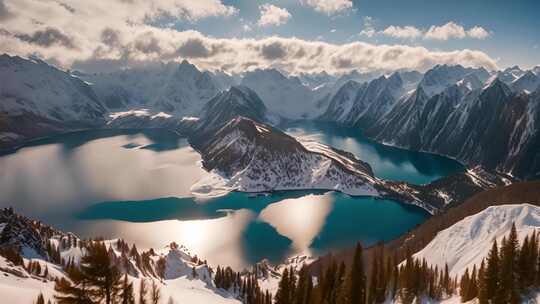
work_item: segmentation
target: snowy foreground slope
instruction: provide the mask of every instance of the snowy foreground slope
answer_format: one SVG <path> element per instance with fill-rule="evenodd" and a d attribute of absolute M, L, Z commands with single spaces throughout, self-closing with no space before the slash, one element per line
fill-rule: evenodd
<path fill-rule="evenodd" d="M 16 214 L 9 209 L 1 209 L 0 214 L 0 249 L 14 248 L 20 252 L 26 266 L 31 261 L 40 263 L 41 269 L 38 273 L 29 271 L 21 266 L 15 265 L 0 255 L 0 287 L 1 303 L 18 304 L 26 304 L 34 302 L 39 293 L 43 293 L 46 299 L 52 299 L 54 292 L 54 277 L 67 278 L 66 274 L 49 250 L 45 250 L 48 245 L 58 249 L 59 255 L 57 259 L 79 263 L 82 256 L 86 254 L 86 249 L 75 235 L 57 230 L 41 223 Z M 114 263 L 119 266 L 122 273 L 127 273 L 130 281 L 134 282 L 135 292 L 138 292 L 139 282 L 144 279 L 149 285 L 153 281 L 160 287 L 163 302 L 171 298 L 177 303 L 240 303 L 234 292 L 217 288 L 212 279 L 211 268 L 199 260 L 186 248 L 172 243 L 168 246 L 160 250 L 138 251 L 120 240 L 110 240 L 105 242 Z M 164 263 L 164 268 L 160 271 L 159 262 Z"/>
<path fill-rule="evenodd" d="M 528 204 L 522 204 L 518 205 L 502 205 L 490 207 L 481 212 L 463 219 L 449 228 L 439 232 L 435 238 L 423 249 L 413 256 L 420 259 L 425 258 L 429 264 L 437 265 L 442 268 L 447 263 L 452 276 L 456 275 L 461 276 L 466 268 L 472 269 L 473 265 L 479 266 L 483 258 L 486 257 L 492 245 L 493 239 L 497 239 L 499 244 L 503 237 L 508 235 L 511 229 L 512 223 L 515 223 L 519 238 L 521 240 L 534 231 L 540 229 L 540 207 Z"/>
<path fill-rule="evenodd" d="M 134 282 L 135 292 L 137 292 L 140 280 L 144 279 L 149 283 L 153 280 L 159 285 L 164 300 L 171 298 L 180 303 L 241 303 L 234 295 L 216 288 L 211 280 L 200 279 L 206 274 L 208 278 L 208 269 L 199 266 L 196 270 L 200 277 L 195 278 L 191 275 L 193 263 L 188 261 L 189 257 L 183 251 L 171 249 L 169 252 L 165 250 L 156 254 L 166 257 L 168 262 L 167 279 L 161 280 L 151 277 L 139 277 L 129 276 L 131 282 Z M 18 304 L 32 304 L 41 292 L 47 299 L 53 299 L 54 293 L 54 277 L 67 277 L 59 266 L 39 259 L 32 259 L 34 261 L 38 261 L 43 269 L 47 266 L 49 273 L 49 279 L 30 274 L 20 266 L 15 266 L 0 255 L 0 292 L 3 303 Z M 30 259 L 25 259 L 26 264 Z"/>

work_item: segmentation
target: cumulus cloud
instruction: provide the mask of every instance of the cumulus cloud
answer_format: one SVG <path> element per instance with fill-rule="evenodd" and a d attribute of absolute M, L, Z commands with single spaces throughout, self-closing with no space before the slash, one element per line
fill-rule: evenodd
<path fill-rule="evenodd" d="M 301 0 L 301 3 L 311 7 L 317 11 L 330 15 L 338 13 L 346 10 L 352 8 L 353 4 L 351 0 Z"/>
<path fill-rule="evenodd" d="M 413 26 L 406 26 L 402 27 L 398 26 L 390 26 L 383 30 L 382 33 L 383 35 L 390 36 L 395 38 L 404 39 L 415 39 L 422 36 L 423 35 L 422 31 Z"/>
<path fill-rule="evenodd" d="M 441 26 L 431 26 L 425 34 L 424 37 L 427 39 L 442 40 L 446 40 L 454 38 L 459 39 L 468 38 L 466 37 L 477 39 L 485 39 L 491 34 L 482 27 L 476 26 L 468 30 L 467 30 L 462 26 L 453 22 L 449 22 Z"/>
<path fill-rule="evenodd" d="M 467 31 L 468 36 L 472 38 L 479 39 L 484 39 L 490 36 L 490 33 L 482 27 L 476 26 Z"/>
<path fill-rule="evenodd" d="M 90 71 L 105 71 L 187 59 L 202 69 L 221 69 L 231 72 L 243 72 L 247 69 L 275 67 L 293 73 L 326 71 L 330 73 L 338 73 L 356 69 L 364 71 L 406 69 L 426 70 L 436 64 L 462 64 L 466 66 L 481 66 L 491 69 L 496 69 L 496 61 L 483 52 L 472 50 L 459 50 L 447 52 L 429 50 L 425 48 L 400 45 L 378 45 L 361 42 L 337 44 L 293 38 L 271 37 L 257 39 L 217 38 L 206 36 L 196 31 L 179 31 L 173 28 L 155 26 L 154 18 L 160 13 L 146 6 L 147 1 L 138 0 L 108 1 L 111 6 L 96 5 L 94 1 L 63 1 L 69 4 L 70 9 L 55 2 L 27 0 L 4 0 L 11 14 L 18 16 L 2 22 L 0 26 L 0 53 L 27 56 L 34 54 L 67 68 L 78 68 Z M 216 12 L 221 7 L 220 2 L 208 0 L 193 1 L 163 0 L 163 3 L 176 3 L 217 4 Z M 181 13 L 171 10 L 166 14 L 180 14 L 189 19 L 201 16 L 203 12 L 193 7 L 193 11 Z M 141 12 L 135 8 L 145 7 Z"/>
<path fill-rule="evenodd" d="M 487 39 L 491 34 L 486 30 L 478 25 L 467 30 L 462 26 L 454 22 L 449 22 L 440 26 L 433 25 L 427 30 L 420 29 L 413 26 L 394 26 L 392 25 L 381 31 L 375 32 L 371 35 L 379 34 L 399 39 L 414 39 L 421 38 L 433 40 L 440 40 L 445 41 L 451 39 L 462 39 L 466 38 L 479 39 Z"/>
<path fill-rule="evenodd" d="M 278 26 L 287 23 L 291 16 L 291 15 L 285 8 L 281 8 L 271 4 L 264 4 L 259 6 L 260 13 L 260 17 L 258 21 L 258 26 Z"/>

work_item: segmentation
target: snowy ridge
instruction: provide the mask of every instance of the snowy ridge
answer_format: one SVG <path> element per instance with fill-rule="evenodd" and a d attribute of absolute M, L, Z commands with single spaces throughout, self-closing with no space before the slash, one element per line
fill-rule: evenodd
<path fill-rule="evenodd" d="M 371 169 L 368 164 L 358 160 L 348 153 L 315 143 L 310 143 L 306 146 L 295 139 L 278 130 L 243 117 L 238 117 L 227 124 L 210 140 L 200 148 L 203 159 L 203 165 L 214 174 L 211 178 L 200 182 L 192 188 L 192 192 L 201 194 L 216 194 L 215 190 L 233 190 L 249 192 L 256 192 L 278 190 L 309 189 L 324 189 L 340 191 L 353 195 L 363 195 L 378 196 L 378 192 L 373 186 L 377 181 L 373 176 Z"/>
<path fill-rule="evenodd" d="M 429 264 L 437 265 L 440 269 L 447 263 L 452 276 L 463 274 L 466 268 L 472 269 L 473 265 L 479 266 L 483 258 L 486 257 L 492 245 L 493 238 L 498 240 L 499 244 L 503 237 L 508 236 L 513 222 L 515 223 L 518 234 L 520 240 L 540 228 L 540 207 L 528 204 L 523 204 L 519 205 L 506 205 L 492 206 L 477 214 L 467 217 L 449 228 L 439 232 L 435 238 L 423 249 L 415 254 L 414 257 L 421 259 L 425 258 Z"/>

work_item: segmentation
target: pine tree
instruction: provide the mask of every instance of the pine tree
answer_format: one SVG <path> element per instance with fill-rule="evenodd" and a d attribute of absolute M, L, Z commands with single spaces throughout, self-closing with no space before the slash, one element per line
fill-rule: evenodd
<path fill-rule="evenodd" d="M 70 275 L 71 282 L 64 278 L 58 279 L 55 282 L 55 287 L 54 287 L 56 294 L 53 296 L 58 304 L 94 304 L 91 298 L 91 292 L 87 289 L 80 276 L 72 274 L 74 275 Z"/>
<path fill-rule="evenodd" d="M 291 304 L 289 301 L 290 290 L 289 285 L 289 269 L 285 268 L 282 274 L 275 297 L 275 304 Z"/>
<path fill-rule="evenodd" d="M 294 271 L 294 270 L 291 265 L 289 272 L 289 303 L 294 303 L 296 294 L 296 277 Z"/>
<path fill-rule="evenodd" d="M 476 270 L 476 265 L 473 266 L 473 272 L 472 270 L 471 276 L 467 290 L 467 296 L 470 301 L 478 296 L 477 271 Z"/>
<path fill-rule="evenodd" d="M 470 282 L 470 277 L 468 267 L 465 271 L 465 272 L 461 278 L 460 283 L 460 292 L 461 302 L 466 302 L 470 300 L 468 291 Z"/>
<path fill-rule="evenodd" d="M 40 293 L 37 298 L 36 303 L 37 304 L 45 304 L 45 300 L 43 295 L 44 294 Z"/>
<path fill-rule="evenodd" d="M 519 254 L 517 258 L 517 277 L 518 287 L 520 292 L 524 292 L 528 288 L 530 287 L 530 275 L 531 271 L 530 260 L 530 251 L 529 238 L 530 237 L 526 236 L 523 241 Z"/>
<path fill-rule="evenodd" d="M 110 260 L 109 254 L 103 242 L 96 242 L 87 247 L 88 253 L 81 260 L 80 268 L 86 283 L 95 288 L 96 295 L 105 299 L 105 304 L 110 304 L 115 301 L 121 286 L 121 274 L 115 265 Z"/>
<path fill-rule="evenodd" d="M 308 272 L 308 270 L 305 264 L 301 267 L 301 268 L 299 272 L 298 284 L 297 285 L 296 291 L 295 304 L 305 304 L 310 303 L 310 296 L 311 291 L 308 291 L 309 280 L 310 281 L 311 281 L 311 277 Z M 312 284 L 311 287 L 312 289 Z"/>
<path fill-rule="evenodd" d="M 499 255 L 497 241 L 493 240 L 492 248 L 488 254 L 487 261 L 487 265 L 484 279 L 485 283 L 485 292 L 487 300 L 493 300 L 497 292 L 499 283 L 499 267 L 500 269 Z"/>
<path fill-rule="evenodd" d="M 487 293 L 486 274 L 485 263 L 483 259 L 478 273 L 478 294 L 479 304 L 488 304 L 489 302 Z"/>
<path fill-rule="evenodd" d="M 451 295 L 453 293 L 453 289 L 451 287 L 451 279 L 449 273 L 448 265 L 449 264 L 445 263 L 445 266 L 443 278 L 443 286 L 444 290 L 447 295 Z"/>
<path fill-rule="evenodd" d="M 159 300 L 160 300 L 161 296 L 160 288 L 157 285 L 153 279 L 152 281 L 151 290 L 150 292 L 151 304 L 158 304 Z"/>
<path fill-rule="evenodd" d="M 351 269 L 351 282 L 349 292 L 349 296 L 350 304 L 365 304 L 366 298 L 366 279 L 364 271 L 363 252 L 363 248 L 359 242 L 356 247 L 353 261 Z"/>
<path fill-rule="evenodd" d="M 139 297 L 138 304 L 146 304 L 147 302 L 147 297 L 148 291 L 146 283 L 147 282 L 143 279 L 141 279 L 139 287 Z"/>
<path fill-rule="evenodd" d="M 511 232 L 503 247 L 502 248 L 502 254 L 500 274 L 500 282 L 501 284 L 499 288 L 500 293 L 498 301 L 504 301 L 511 304 L 516 304 L 520 302 L 519 293 L 517 283 L 517 270 L 516 263 L 519 252 L 518 251 L 519 242 L 518 241 L 516 228 L 514 224 L 512 224 Z"/>
<path fill-rule="evenodd" d="M 133 287 L 133 283 L 129 282 L 127 274 L 125 274 L 124 277 L 122 284 L 122 289 L 120 294 L 121 304 L 135 304 L 134 292 Z"/>

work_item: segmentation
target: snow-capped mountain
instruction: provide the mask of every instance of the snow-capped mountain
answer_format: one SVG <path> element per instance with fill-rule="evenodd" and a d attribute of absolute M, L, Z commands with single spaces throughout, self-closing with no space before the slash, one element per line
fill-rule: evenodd
<path fill-rule="evenodd" d="M 391 109 L 406 93 L 403 86 L 403 81 L 397 72 L 388 77 L 382 76 L 370 82 L 366 88 L 358 94 L 354 102 L 354 104 L 345 121 L 345 123 L 352 125 L 359 125 L 360 127 L 371 124 L 390 111 Z"/>
<path fill-rule="evenodd" d="M 534 92 L 540 85 L 540 76 L 539 76 L 535 74 L 531 71 L 527 71 L 525 74 L 516 80 L 511 84 L 512 89 L 518 92 L 524 91 L 527 93 Z"/>
<path fill-rule="evenodd" d="M 496 77 L 500 79 L 502 81 L 507 84 L 509 84 L 513 82 L 523 76 L 526 73 L 520 67 L 516 65 L 517 66 L 510 67 L 496 73 Z"/>
<path fill-rule="evenodd" d="M 128 110 L 135 108 L 147 107 L 155 111 L 161 111 L 179 116 L 197 116 L 206 102 L 228 85 L 225 75 L 219 73 L 218 81 L 214 80 L 215 75 L 207 71 L 202 72 L 185 60 L 180 63 L 171 63 L 141 68 L 135 68 L 104 74 L 82 74 L 82 77 L 90 83 L 99 96 L 111 111 Z"/>
<path fill-rule="evenodd" d="M 0 56 L 0 114 L 2 122 L 0 126 L 0 147 L 12 145 L 38 137 L 50 135 L 56 132 L 95 127 L 104 123 L 104 116 L 106 110 L 90 86 L 79 78 L 62 71 L 35 58 L 26 59 L 16 56 L 12 57 L 4 54 Z"/>
<path fill-rule="evenodd" d="M 224 91 L 235 85 L 239 85 L 241 81 L 242 77 L 240 75 L 236 74 L 230 74 L 221 70 L 218 70 L 210 73 L 212 74 L 215 83 L 221 91 Z"/>
<path fill-rule="evenodd" d="M 192 193 L 204 193 L 236 190 L 247 192 L 256 192 L 278 190 L 307 189 L 327 189 L 336 190 L 355 195 L 365 195 L 378 196 L 378 192 L 374 186 L 378 181 L 374 177 L 369 165 L 355 158 L 352 154 L 315 143 L 301 143 L 294 138 L 274 128 L 243 117 L 237 117 L 221 129 L 211 138 L 199 146 L 204 166 L 207 170 L 213 172 L 212 176 L 200 182 L 192 188 Z"/>
<path fill-rule="evenodd" d="M 323 71 L 319 73 L 301 73 L 297 76 L 305 86 L 309 87 L 310 89 L 314 89 L 321 86 L 322 85 L 326 84 L 333 83 L 337 80 L 334 76 L 329 74 L 325 71 Z"/>
<path fill-rule="evenodd" d="M 503 205 L 493 206 L 460 221 L 448 228 L 439 232 L 435 238 L 423 249 L 413 256 L 421 259 L 425 258 L 429 263 L 443 268 L 447 262 L 451 276 L 462 275 L 466 268 L 472 269 L 475 264 L 478 269 L 481 262 L 488 254 L 494 239 L 500 244 L 502 238 L 509 235 L 512 225 L 515 224 L 519 239 L 522 240 L 540 227 L 540 207 L 529 204 L 521 204 L 517 205 Z"/>
<path fill-rule="evenodd" d="M 295 77 L 287 77 L 282 74 L 276 69 L 271 69 L 261 70 L 259 69 L 254 71 L 246 73 L 243 78 L 241 84 L 250 88 L 262 99 L 266 106 L 270 111 L 286 118 L 296 119 L 313 117 L 315 111 L 314 100 L 314 94 L 310 88 L 303 85 L 299 78 Z"/>
<path fill-rule="evenodd" d="M 109 113 L 106 128 L 117 129 L 167 129 L 178 133 L 179 134 L 186 135 L 192 130 L 199 119 L 195 117 L 179 117 L 163 112 L 153 112 L 148 109 L 139 109 Z"/>
<path fill-rule="evenodd" d="M 344 84 L 330 100 L 329 105 L 327 109 L 318 119 L 323 121 L 327 121 L 344 122 L 347 117 L 352 109 L 354 105 L 357 95 L 362 93 L 366 88 L 368 84 L 362 84 L 352 80 L 350 80 Z"/>
<path fill-rule="evenodd" d="M 465 78 L 470 78 L 469 74 L 476 76 L 477 80 L 482 83 L 488 79 L 490 75 L 484 68 L 477 69 L 471 68 L 466 68 L 460 65 L 437 65 L 425 73 L 419 85 L 429 97 L 439 93 L 449 86 L 452 85 Z M 470 80 L 466 80 L 464 81 L 470 82 Z"/>
<path fill-rule="evenodd" d="M 490 86 L 481 91 L 477 90 L 464 94 L 457 89 L 450 89 L 426 101 L 425 97 L 421 98 L 410 98 L 399 104 L 388 115 L 366 130 L 367 135 L 379 141 L 416 150 L 429 151 L 454 157 L 471 165 L 479 164 L 486 167 L 512 173 L 518 176 L 533 176 L 539 172 L 540 164 L 534 161 L 539 141 L 538 129 L 540 130 L 539 120 L 538 94 L 522 95 L 514 94 L 506 84 L 496 79 Z"/>
<path fill-rule="evenodd" d="M 530 160 L 537 159 L 540 126 L 539 122 L 538 90 L 533 90 L 524 95 L 515 92 L 499 78 L 488 80 L 484 86 L 478 75 L 488 76 L 483 69 L 467 69 L 462 67 L 438 66 L 431 71 L 428 71 L 416 90 L 409 92 L 405 90 L 400 76 L 395 74 L 388 78 L 383 76 L 365 85 L 353 89 L 349 83 L 341 92 L 319 119 L 358 126 L 364 134 L 380 142 L 419 151 L 428 151 L 456 158 L 472 166 L 479 165 L 524 177 L 537 176 L 540 171 L 539 162 Z M 450 83 L 450 79 L 455 82 L 448 85 L 435 85 L 443 90 L 431 97 L 424 89 L 427 85 L 441 82 Z M 523 75 L 523 84 L 527 84 L 529 89 L 533 87 L 538 77 L 530 72 Z M 356 94 L 355 100 L 351 103 L 350 97 Z M 348 113 L 344 119 L 343 113 Z"/>
<path fill-rule="evenodd" d="M 231 120 L 239 116 L 247 117 L 256 121 L 263 122 L 268 121 L 271 115 L 269 114 L 265 105 L 255 92 L 244 86 L 233 86 L 228 90 L 219 94 L 209 101 L 202 110 L 200 118 L 194 132 L 194 137 L 201 136 L 205 137 L 208 133 L 217 131 Z"/>

